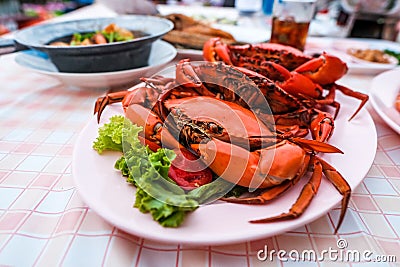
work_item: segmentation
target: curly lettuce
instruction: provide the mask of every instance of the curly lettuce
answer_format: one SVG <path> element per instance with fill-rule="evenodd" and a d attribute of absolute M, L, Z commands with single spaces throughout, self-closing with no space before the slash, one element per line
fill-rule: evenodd
<path fill-rule="evenodd" d="M 93 148 L 100 154 L 107 150 L 114 151 L 118 151 L 122 152 L 123 148 L 122 147 L 122 132 L 124 125 L 125 118 L 121 115 L 117 115 L 110 118 L 110 122 L 105 124 L 98 129 L 98 136 L 93 144 Z"/>
<path fill-rule="evenodd" d="M 120 170 L 127 182 L 133 185 L 137 188 L 134 206 L 142 212 L 151 214 L 153 219 L 165 227 L 177 227 L 181 225 L 187 214 L 197 209 L 200 205 L 219 198 L 223 196 L 230 190 L 235 191 L 237 186 L 220 178 L 190 191 L 186 192 L 167 176 L 172 161 L 176 155 L 172 150 L 161 148 L 154 152 L 140 142 L 138 136 L 143 128 L 133 124 L 120 115 L 116 115 L 110 118 L 110 122 L 105 124 L 99 128 L 98 135 L 93 144 L 93 148 L 100 154 L 107 150 L 119 151 L 125 154 L 115 162 L 114 168 Z"/>
<path fill-rule="evenodd" d="M 120 173 L 126 177 L 126 181 L 137 187 L 134 206 L 144 213 L 150 213 L 154 220 L 166 227 L 179 227 L 188 213 L 198 208 L 199 203 L 184 193 L 186 192 L 178 186 L 167 176 L 171 161 L 175 156 L 173 151 L 162 148 L 155 152 L 142 145 L 138 139 L 138 135 L 143 129 L 125 120 L 123 116 L 117 115 L 110 118 L 110 122 L 99 128 L 99 135 L 93 143 L 93 147 L 100 155 L 104 150 L 123 151 L 124 155 L 116 161 L 114 167 L 122 172 Z"/>

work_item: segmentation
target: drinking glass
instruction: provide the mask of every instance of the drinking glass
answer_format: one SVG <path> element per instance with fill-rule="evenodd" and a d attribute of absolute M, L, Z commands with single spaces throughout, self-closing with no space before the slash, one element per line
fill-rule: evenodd
<path fill-rule="evenodd" d="M 316 3 L 316 0 L 275 0 L 273 8 L 272 19 L 272 25 L 270 42 L 283 44 L 291 46 L 303 51 L 305 46 L 307 36 L 310 23 L 314 15 Z"/>

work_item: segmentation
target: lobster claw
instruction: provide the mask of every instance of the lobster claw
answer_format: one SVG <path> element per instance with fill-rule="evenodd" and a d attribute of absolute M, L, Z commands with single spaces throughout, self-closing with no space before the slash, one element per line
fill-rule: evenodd
<path fill-rule="evenodd" d="M 333 83 L 342 77 L 347 73 L 348 69 L 347 64 L 341 60 L 337 57 L 329 54 L 324 51 L 321 56 L 317 58 L 309 60 L 309 61 L 296 68 L 295 71 L 309 78 L 316 83 L 323 85 L 329 84 Z"/>
<path fill-rule="evenodd" d="M 251 152 L 238 146 L 215 139 L 211 139 L 208 143 L 192 144 L 191 147 L 202 159 L 217 175 L 230 182 L 243 186 L 251 188 L 266 188 L 278 185 L 284 181 L 293 179 L 302 167 L 307 153 L 301 147 L 290 141 L 284 140 L 271 147 L 258 150 Z"/>
<path fill-rule="evenodd" d="M 191 88 L 195 91 L 201 95 L 206 96 L 210 96 L 215 97 L 215 94 L 210 91 L 203 83 L 204 82 L 197 74 L 193 66 L 190 61 L 190 59 L 183 59 L 179 61 L 179 62 L 176 66 L 176 81 L 179 85 L 183 85 L 185 89 L 190 88 Z"/>
<path fill-rule="evenodd" d="M 176 66 L 176 80 L 178 83 L 188 87 L 200 87 L 202 84 L 201 80 L 193 69 L 189 59 L 183 59 L 179 61 L 179 62 Z"/>
<path fill-rule="evenodd" d="M 128 119 L 138 125 L 143 127 L 144 132 L 143 135 L 146 140 L 146 144 L 149 145 L 150 149 L 157 148 L 161 146 L 161 142 L 166 147 L 171 148 L 179 148 L 180 146 L 179 142 L 163 127 L 163 123 L 160 119 L 155 113 L 139 104 L 132 104 L 126 109 L 125 114 Z"/>
<path fill-rule="evenodd" d="M 311 120 L 310 130 L 314 140 L 325 142 L 329 140 L 329 139 L 332 135 L 334 127 L 334 119 L 333 119 L 331 114 L 326 112 L 319 111 L 315 117 Z"/>
<path fill-rule="evenodd" d="M 211 38 L 207 41 L 205 43 L 203 47 L 203 58 L 207 61 L 211 62 L 222 61 L 229 65 L 233 65 L 233 64 L 230 58 L 229 49 L 227 45 L 228 44 L 223 43 L 219 37 L 215 37 L 217 38 Z"/>
<path fill-rule="evenodd" d="M 108 94 L 107 95 L 103 97 L 99 97 L 95 103 L 94 112 L 95 115 L 97 112 L 97 120 L 99 123 L 102 113 L 107 105 L 120 102 L 123 101 L 123 100 L 128 93 L 128 91 L 122 91 L 120 92 L 116 92 Z"/>
<path fill-rule="evenodd" d="M 310 78 L 295 71 L 291 71 L 291 72 L 281 65 L 273 62 L 263 62 L 262 68 L 269 73 L 269 75 L 273 74 L 272 79 L 275 80 L 278 85 L 288 93 L 295 96 L 306 96 L 314 98 L 318 98 L 322 96 L 323 90 L 320 85 L 312 81 Z"/>

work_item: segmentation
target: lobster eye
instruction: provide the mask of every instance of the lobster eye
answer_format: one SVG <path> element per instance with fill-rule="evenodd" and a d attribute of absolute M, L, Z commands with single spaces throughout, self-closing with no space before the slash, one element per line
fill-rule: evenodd
<path fill-rule="evenodd" d="M 154 132 L 155 133 L 156 133 L 161 129 L 162 125 L 161 123 L 156 123 L 153 130 Z"/>
<path fill-rule="evenodd" d="M 209 126 L 209 130 L 214 133 L 218 132 L 218 126 L 214 123 L 210 123 Z"/>

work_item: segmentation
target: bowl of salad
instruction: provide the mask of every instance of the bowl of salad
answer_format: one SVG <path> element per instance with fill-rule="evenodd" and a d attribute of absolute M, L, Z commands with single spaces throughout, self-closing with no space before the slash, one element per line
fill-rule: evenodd
<path fill-rule="evenodd" d="M 147 66 L 153 42 L 159 39 L 173 28 L 173 24 L 169 20 L 153 16 L 137 15 L 127 15 L 118 17 L 96 18 L 86 19 L 43 24 L 27 28 L 16 32 L 14 39 L 15 45 L 17 50 L 28 49 L 39 51 L 41 56 L 48 57 L 60 72 L 77 73 L 109 72 L 125 70 Z"/>

